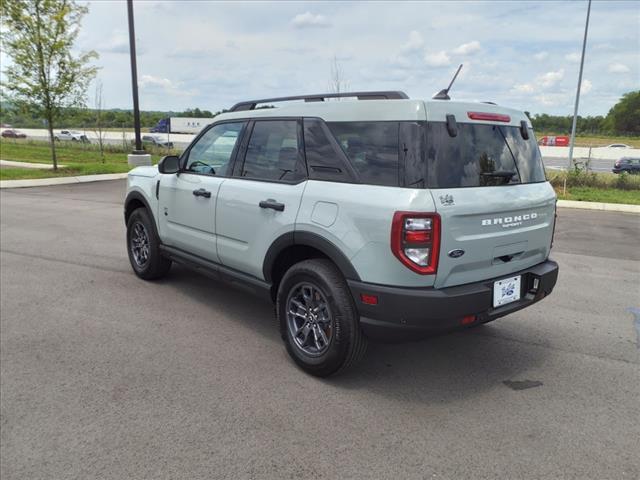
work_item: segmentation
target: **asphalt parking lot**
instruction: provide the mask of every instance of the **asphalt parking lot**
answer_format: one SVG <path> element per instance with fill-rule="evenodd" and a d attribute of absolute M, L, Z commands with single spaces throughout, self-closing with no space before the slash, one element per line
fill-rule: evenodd
<path fill-rule="evenodd" d="M 409 344 L 371 346 L 362 364 L 340 377 L 322 380 L 305 375 L 288 360 L 272 319 L 272 307 L 239 291 L 174 266 L 168 279 L 148 284 L 133 276 L 126 256 L 122 210 L 125 181 L 0 191 L 0 318 L 0 475 L 2 479 L 321 478 L 377 478 L 410 479 L 515 478 L 638 479 L 640 471 L 640 215 L 561 209 L 552 256 L 561 264 L 560 280 L 553 295 L 539 304 L 485 326 Z"/>

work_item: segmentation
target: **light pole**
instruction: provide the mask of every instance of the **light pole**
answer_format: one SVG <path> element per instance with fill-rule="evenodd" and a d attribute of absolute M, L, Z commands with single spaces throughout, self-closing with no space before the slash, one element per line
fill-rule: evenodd
<path fill-rule="evenodd" d="M 573 118 L 569 154 L 569 160 L 568 171 L 573 167 L 573 153 L 575 140 L 575 136 L 580 95 L 583 72 L 586 45 L 590 13 L 591 0 L 588 0 L 588 6 L 583 40 L 582 51 L 576 95 Z"/>
<path fill-rule="evenodd" d="M 134 122 L 135 138 L 135 148 L 134 153 L 144 153 L 142 150 L 140 128 L 140 119 L 138 93 L 137 70 L 134 21 L 133 4 L 133 0 L 127 0 L 129 37 L 132 85 Z"/>

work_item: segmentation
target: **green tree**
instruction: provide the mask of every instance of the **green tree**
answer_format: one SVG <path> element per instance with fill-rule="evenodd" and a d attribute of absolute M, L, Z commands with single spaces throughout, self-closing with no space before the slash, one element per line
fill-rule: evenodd
<path fill-rule="evenodd" d="M 50 140 L 53 169 L 57 170 L 57 163 L 53 130 L 64 107 L 83 106 L 88 85 L 95 75 L 98 69 L 88 63 L 98 56 L 94 51 L 82 53 L 76 56 L 72 55 L 72 48 L 78 34 L 82 18 L 88 11 L 87 7 L 78 5 L 72 0 L 1 0 L 2 28 L 1 39 L 4 52 L 11 58 L 12 62 L 4 71 L 6 80 L 2 85 L 13 103 L 26 106 L 36 112 L 46 120 Z"/>
<path fill-rule="evenodd" d="M 640 134 L 640 90 L 629 92 L 624 94 L 621 99 L 609 112 L 605 120 L 605 124 L 608 129 L 615 133 L 627 133 Z"/>

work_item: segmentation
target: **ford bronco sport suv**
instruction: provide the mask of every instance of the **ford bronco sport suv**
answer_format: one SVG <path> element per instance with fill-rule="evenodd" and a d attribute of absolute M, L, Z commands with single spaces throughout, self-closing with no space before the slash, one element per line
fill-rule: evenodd
<path fill-rule="evenodd" d="M 554 232 L 556 196 L 545 176 L 540 154 L 529 119 L 521 112 L 491 104 L 409 99 L 403 92 L 362 92 L 260 100 L 240 103 L 218 117 L 196 137 L 180 157 L 166 155 L 156 167 L 138 167 L 129 172 L 125 211 L 128 254 L 135 274 L 148 281 L 166 275 L 173 261 L 192 267 L 197 271 L 241 285 L 275 302 L 281 336 L 292 359 L 311 375 L 327 376 L 347 367 L 363 355 L 368 339 L 411 339 L 426 333 L 482 324 L 536 303 L 552 292 L 559 268 L 549 257 Z M 338 96 L 356 98 L 344 101 L 323 101 Z M 272 108 L 255 108 L 258 104 L 283 105 Z"/>

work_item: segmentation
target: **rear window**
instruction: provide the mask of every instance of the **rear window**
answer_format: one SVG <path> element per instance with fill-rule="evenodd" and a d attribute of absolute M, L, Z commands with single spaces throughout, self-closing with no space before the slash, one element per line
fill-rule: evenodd
<path fill-rule="evenodd" d="M 427 180 L 429 188 L 448 188 L 490 186 L 542 182 L 546 180 L 539 149 L 536 143 L 532 130 L 529 131 L 529 140 L 523 139 L 519 128 L 509 126 L 459 123 L 457 136 L 451 138 L 444 122 L 428 122 L 427 127 Z"/>

